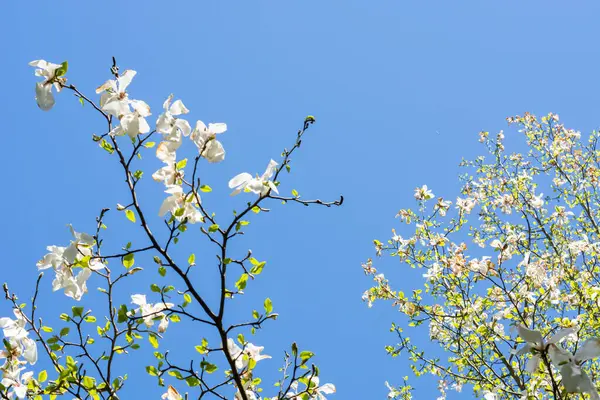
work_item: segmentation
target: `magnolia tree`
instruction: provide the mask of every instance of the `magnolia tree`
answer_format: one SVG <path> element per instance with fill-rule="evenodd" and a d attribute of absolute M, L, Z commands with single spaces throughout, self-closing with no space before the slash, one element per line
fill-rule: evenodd
<path fill-rule="evenodd" d="M 508 152 L 505 148 L 505 135 L 480 132 L 480 140 L 489 155 L 460 163 L 470 171 L 462 177 L 460 195 L 453 202 L 437 196 L 426 186 L 415 189 L 416 208 L 400 210 L 396 217 L 401 225 L 389 240 L 374 242 L 377 257 L 390 256 L 401 262 L 402 273 L 412 273 L 408 267 L 421 271 L 423 288 L 398 287 L 389 273 L 385 276 L 371 259 L 363 264 L 364 273 L 373 278 L 374 285 L 363 294 L 370 307 L 376 301 L 389 301 L 403 316 L 402 322 L 392 324 L 391 329 L 397 337 L 397 344 L 385 347 L 389 355 L 408 357 L 415 376 L 434 375 L 443 400 L 447 391 L 473 390 L 476 396 L 487 400 L 508 399 L 600 399 L 595 384 L 600 374 L 600 341 L 597 337 L 600 326 L 600 195 L 599 191 L 600 165 L 599 133 L 594 132 L 584 141 L 579 132 L 565 128 L 554 113 L 541 118 L 526 114 L 507 119 L 513 134 L 525 139 L 526 152 Z M 414 390 L 404 379 L 398 386 L 389 386 L 389 398 L 410 399 Z M 425 349 L 414 334 L 421 332 L 429 335 L 429 343 L 439 344 Z"/>
<path fill-rule="evenodd" d="M 227 310 L 243 299 L 242 294 L 249 281 L 259 277 L 265 265 L 249 252 L 240 255 L 230 251 L 230 244 L 245 232 L 251 216 L 268 210 L 264 206 L 272 200 L 310 205 L 337 206 L 342 204 L 343 197 L 336 201 L 304 200 L 294 190 L 291 197 L 280 196 L 278 189 L 284 169 L 290 173 L 290 157 L 299 147 L 314 118 L 307 116 L 292 147 L 284 150 L 280 163 L 271 159 L 262 175 L 240 174 L 228 181 L 233 194 L 246 193 L 251 200 L 228 221 L 217 218 L 201 198 L 212 190 L 200 180 L 200 162 L 217 163 L 224 160 L 225 152 L 219 137 L 228 129 L 224 123 L 205 124 L 198 120 L 193 130 L 184 116 L 189 112 L 181 100 L 167 97 L 153 129 L 150 124 L 151 109 L 145 102 L 131 98 L 128 88 L 137 72 L 130 70 L 120 72 L 113 58 L 112 78 L 96 89 L 97 101 L 67 82 L 68 63 L 54 64 L 41 60 L 30 62 L 40 80 L 35 86 L 37 104 L 43 110 L 50 110 L 55 103 L 55 92 L 69 91 L 83 104 L 91 105 L 106 125 L 106 133 L 92 137 L 107 154 L 108 162 L 118 163 L 123 171 L 128 197 L 115 207 L 124 215 L 120 223 L 135 223 L 147 244 L 136 249 L 129 243 L 117 252 L 106 252 L 103 239 L 105 208 L 97 215 L 95 232 L 83 233 L 71 227 L 71 243 L 48 246 L 46 255 L 36 264 L 40 273 L 30 304 L 21 303 L 5 283 L 5 297 L 14 307 L 14 317 L 0 318 L 4 347 L 0 396 L 4 399 L 40 399 L 44 396 L 83 399 L 117 399 L 127 382 L 122 359 L 134 351 L 152 351 L 156 362 L 145 367 L 128 366 L 129 373 L 142 372 L 155 377 L 158 385 L 165 387 L 163 399 L 173 400 L 197 398 L 239 399 L 322 399 L 335 391 L 334 385 L 320 382 L 319 370 L 311 361 L 314 353 L 300 350 L 294 342 L 284 354 L 279 381 L 266 383 L 254 373 L 258 361 L 270 358 L 259 345 L 251 343 L 246 337 L 278 317 L 269 298 L 246 320 L 228 322 Z M 218 300 L 212 304 L 197 286 L 208 275 L 195 268 L 195 256 L 177 254 L 177 242 L 184 239 L 208 241 L 216 250 L 217 263 L 214 286 L 218 288 Z M 183 321 L 203 327 L 199 332 L 210 331 L 216 340 L 199 339 L 197 343 L 187 343 L 191 356 L 184 360 L 172 360 L 167 352 L 158 351 L 159 343 L 165 335 L 177 335 L 176 328 L 169 328 L 170 324 Z M 164 187 L 166 195 L 159 210 L 144 210 L 136 187 L 144 177 L 140 159 L 152 151 L 164 165 L 151 178 Z M 50 285 L 44 274 L 53 276 L 52 289 L 72 299 L 73 307 L 69 312 L 60 314 L 61 325 L 54 327 L 45 324 L 38 314 L 49 315 L 53 310 L 39 304 L 40 285 Z M 129 293 L 127 298 L 118 297 L 142 269 L 135 261 L 145 254 L 155 261 L 162 284 L 152 283 L 149 293 Z M 85 303 L 88 286 L 94 285 L 103 295 L 105 305 L 94 304 L 94 315 Z M 196 145 L 192 162 L 178 156 L 179 150 Z M 39 356 L 54 368 L 33 372 Z M 149 214 L 161 216 L 165 223 L 151 228 Z M 199 225 L 194 234 L 187 228 L 194 224 Z M 163 240 L 153 233 L 162 229 Z"/>

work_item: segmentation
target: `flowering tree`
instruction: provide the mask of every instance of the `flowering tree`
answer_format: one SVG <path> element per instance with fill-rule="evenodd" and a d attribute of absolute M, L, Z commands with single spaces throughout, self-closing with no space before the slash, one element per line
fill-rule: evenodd
<path fill-rule="evenodd" d="M 294 342 L 285 354 L 273 395 L 263 396 L 263 381 L 254 373 L 257 362 L 271 357 L 263 353 L 263 347 L 251 343 L 246 337 L 278 317 L 270 299 L 266 297 L 260 311 L 253 311 L 251 319 L 230 323 L 226 317 L 227 306 L 240 299 L 250 281 L 259 277 L 266 263 L 255 258 L 251 251 L 241 256 L 231 251 L 229 244 L 245 232 L 251 215 L 267 211 L 265 204 L 270 200 L 331 207 L 341 205 L 344 198 L 331 202 L 302 199 L 295 190 L 290 198 L 280 195 L 278 190 L 283 170 L 290 172 L 290 157 L 299 148 L 308 129 L 316 121 L 311 115 L 306 118 L 292 147 L 283 151 L 281 163 L 271 160 L 262 176 L 240 173 L 228 182 L 233 194 L 250 193 L 254 197 L 227 222 L 215 216 L 201 198 L 212 189 L 201 181 L 198 166 L 203 159 L 213 164 L 225 160 L 225 149 L 218 138 L 228 129 L 224 123 L 205 124 L 199 120 L 193 129 L 184 117 L 189 112 L 182 101 L 168 96 L 153 130 L 148 121 L 152 111 L 144 101 L 131 99 L 128 88 L 136 73 L 132 69 L 121 73 L 113 58 L 112 78 L 97 88 L 98 101 L 93 100 L 67 81 L 68 63 L 55 64 L 40 60 L 31 62 L 41 80 L 35 86 L 37 104 L 43 110 L 50 110 L 55 103 L 55 92 L 71 91 L 81 104 L 93 107 L 106 125 L 106 132 L 93 138 L 112 160 L 122 167 L 129 197 L 115 208 L 124 214 L 121 223 L 136 223 L 147 244 L 136 249 L 130 242 L 119 251 L 110 253 L 105 250 L 103 232 L 107 227 L 103 221 L 109 209 L 102 209 L 96 219 L 96 230 L 90 234 L 78 232 L 71 226 L 72 240 L 64 246 L 50 246 L 36 267 L 54 274 L 52 291 L 63 291 L 74 303 L 71 311 L 60 315 L 63 326 L 54 328 L 44 324 L 38 314 L 52 311 L 38 304 L 39 287 L 47 281 L 39 274 L 31 304 L 19 303 L 16 295 L 4 284 L 5 298 L 13 304 L 14 318 L 0 318 L 4 347 L 0 396 L 4 399 L 41 399 L 43 395 L 81 399 L 117 399 L 129 376 L 116 364 L 133 351 L 146 349 L 152 350 L 157 362 L 144 368 L 162 386 L 168 385 L 162 399 L 208 398 L 248 400 L 257 399 L 325 399 L 325 395 L 335 392 L 333 384 L 320 384 L 318 368 L 310 362 L 314 353 L 300 350 Z M 153 148 L 164 166 L 152 174 L 153 179 L 164 186 L 167 194 L 159 210 L 150 210 L 164 219 L 166 239 L 162 240 L 151 230 L 148 214 L 141 206 L 136 187 L 144 175 L 139 159 Z M 176 250 L 178 242 L 183 240 L 205 240 L 216 248 L 218 301 L 211 305 L 198 286 L 207 273 L 196 272 L 194 254 L 183 257 Z M 191 357 L 181 362 L 157 349 L 170 324 L 183 321 L 204 326 L 218 339 L 214 342 L 203 339 L 197 343 L 189 343 Z M 116 288 L 123 288 L 141 269 L 135 262 L 146 253 L 155 261 L 162 284 L 151 284 L 151 295 L 130 293 L 130 299 L 119 298 Z M 88 286 L 94 284 L 105 295 L 104 315 L 93 314 L 84 301 Z M 197 147 L 192 163 L 176 155 L 191 142 Z M 33 372 L 31 368 L 38 360 L 39 353 L 54 369 Z M 200 224 L 199 237 L 193 237 L 187 227 Z"/>
<path fill-rule="evenodd" d="M 527 146 L 524 152 L 506 152 L 503 131 L 491 138 L 488 132 L 480 132 L 480 140 L 489 155 L 460 163 L 470 171 L 461 178 L 462 188 L 454 204 L 436 195 L 426 186 L 415 189 L 416 209 L 401 209 L 396 217 L 405 225 L 387 241 L 374 240 L 376 256 L 388 255 L 399 260 L 405 273 L 412 273 L 406 266 L 422 271 L 423 288 L 396 287 L 392 279 L 377 271 L 371 258 L 363 264 L 364 272 L 373 278 L 374 284 L 362 297 L 370 306 L 377 300 L 390 301 L 404 316 L 403 323 L 393 323 L 391 329 L 397 336 L 397 344 L 385 347 L 391 356 L 408 355 L 415 376 L 433 375 L 439 383 L 440 398 L 445 399 L 447 390 L 471 388 L 477 397 L 487 399 L 549 399 L 600 398 L 594 383 L 600 375 L 600 341 L 597 337 L 600 324 L 600 227 L 600 154 L 598 131 L 583 141 L 579 132 L 565 128 L 554 113 L 540 119 L 528 114 L 507 119 L 510 126 L 517 127 Z M 410 399 L 414 390 L 405 382 L 396 387 L 389 385 L 389 398 Z M 408 333 L 428 332 L 431 342 L 439 344 L 439 351 L 430 347 L 425 351 Z"/>

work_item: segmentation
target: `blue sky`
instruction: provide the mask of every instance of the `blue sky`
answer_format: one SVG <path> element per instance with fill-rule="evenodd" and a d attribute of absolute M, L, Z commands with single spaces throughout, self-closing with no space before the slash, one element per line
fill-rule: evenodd
<path fill-rule="evenodd" d="M 316 353 L 323 380 L 337 384 L 339 399 L 385 398 L 384 381 L 397 382 L 409 372 L 405 359 L 386 357 L 383 346 L 395 340 L 387 330 L 398 314 L 383 303 L 368 310 L 359 297 L 370 284 L 359 265 L 373 254 L 372 239 L 388 237 L 397 209 L 413 206 L 412 189 L 426 182 L 438 194 L 452 199 L 458 192 L 459 159 L 481 153 L 476 134 L 482 130 L 497 131 L 506 127 L 505 117 L 529 111 L 538 114 L 557 112 L 568 126 L 587 132 L 597 127 L 600 50 L 597 43 L 597 17 L 600 7 L 596 1 L 560 2 L 534 1 L 481 2 L 321 1 L 153 2 L 67 2 L 7 2 L 0 17 L 3 88 L 5 195 L 0 197 L 4 280 L 26 300 L 30 295 L 37 274 L 35 263 L 50 244 L 63 244 L 69 239 L 66 223 L 73 223 L 78 230 L 92 231 L 97 211 L 127 199 L 120 169 L 90 139 L 92 133 L 102 133 L 103 123 L 88 107 L 82 108 L 68 92 L 58 96 L 56 108 L 47 114 L 38 110 L 33 99 L 35 77 L 27 62 L 41 58 L 55 62 L 70 61 L 69 80 L 87 94 L 107 79 L 112 55 L 122 67 L 139 71 L 130 88 L 133 97 L 147 101 L 153 109 L 152 121 L 160 112 L 163 100 L 172 92 L 190 108 L 189 121 L 226 122 L 229 128 L 222 141 L 228 153 L 225 163 L 202 166 L 203 179 L 215 189 L 203 199 L 223 220 L 250 198 L 228 198 L 227 181 L 238 172 L 262 172 L 271 157 L 276 159 L 285 146 L 292 146 L 295 132 L 308 113 L 317 118 L 293 163 L 293 173 L 282 181 L 281 190 L 287 194 L 294 188 L 307 198 L 333 199 L 343 193 L 346 200 L 342 208 L 328 209 L 272 204 L 272 213 L 254 216 L 246 236 L 234 244 L 241 253 L 251 247 L 258 258 L 269 260 L 263 276 L 251 284 L 242 305 L 231 306 L 233 317 L 247 315 L 269 295 L 281 317 L 258 334 L 256 339 L 274 359 L 262 362 L 259 370 L 269 382 L 276 376 L 282 352 L 293 341 Z M 115 249 L 130 240 L 143 245 L 140 231 L 115 212 L 109 217 L 107 239 Z M 184 360 L 189 351 L 206 333 L 198 327 L 173 327 L 165 343 Z M 142 370 L 148 358 L 134 356 L 138 369 L 126 367 L 137 389 L 125 393 L 157 398 L 160 392 Z M 51 322 L 68 303 L 62 295 L 49 293 L 50 277 L 45 277 L 41 311 Z M 215 265 L 208 246 L 198 245 L 190 239 L 180 247 L 182 260 L 193 250 L 209 269 Z M 140 189 L 148 209 L 157 208 L 163 197 L 160 185 L 148 179 Z M 136 290 L 148 292 L 148 284 L 158 279 L 150 261 L 144 274 L 120 295 Z M 416 380 L 417 399 L 435 398 L 435 391 Z M 413 274 L 401 284 L 405 290 L 422 285 L 418 274 Z M 150 156 L 144 165 L 148 176 L 160 165 Z M 93 309 L 99 295 L 90 293 L 84 305 Z M 200 274 L 206 292 L 211 294 L 210 276 Z M 401 267 L 388 260 L 382 262 L 388 270 Z M 152 222 L 159 232 L 158 216 Z"/>

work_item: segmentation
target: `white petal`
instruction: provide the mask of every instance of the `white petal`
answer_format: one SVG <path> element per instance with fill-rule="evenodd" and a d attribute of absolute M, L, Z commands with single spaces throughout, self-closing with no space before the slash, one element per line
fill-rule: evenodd
<path fill-rule="evenodd" d="M 219 134 L 224 133 L 227 129 L 227 125 L 224 123 L 210 123 L 208 126 L 208 130 L 211 132 L 215 134 Z"/>
<path fill-rule="evenodd" d="M 140 116 L 146 117 L 151 115 L 150 108 L 147 103 L 141 100 L 131 100 L 130 103 L 133 109 L 138 112 Z"/>
<path fill-rule="evenodd" d="M 178 115 L 185 114 L 189 113 L 189 111 L 185 106 L 181 100 L 176 100 L 171 106 L 169 110 L 172 115 Z"/>
<path fill-rule="evenodd" d="M 520 324 L 516 326 L 520 337 L 526 341 L 526 342 L 531 343 L 539 344 L 543 343 L 543 338 L 540 332 L 531 330 Z"/>
<path fill-rule="evenodd" d="M 526 367 L 526 371 L 532 374 L 536 372 L 539 366 L 540 360 L 541 360 L 539 355 L 533 355 L 528 361 Z"/>
<path fill-rule="evenodd" d="M 51 109 L 55 105 L 55 100 L 53 95 L 51 91 L 51 85 L 45 85 L 40 82 L 36 83 L 36 101 L 40 109 L 47 111 Z"/>
<path fill-rule="evenodd" d="M 271 159 L 262 177 L 263 180 L 267 180 L 271 178 L 276 171 L 278 163 Z"/>
<path fill-rule="evenodd" d="M 600 356 L 600 339 L 596 338 L 592 338 L 585 341 L 582 345 L 577 351 L 575 355 L 575 359 L 578 364 L 580 363 Z"/>
<path fill-rule="evenodd" d="M 225 157 L 225 153 L 224 149 L 222 145 L 219 141 L 213 139 L 213 140 L 209 141 L 202 155 L 211 163 L 215 163 L 223 161 Z"/>
<path fill-rule="evenodd" d="M 235 176 L 235 177 L 230 180 L 228 184 L 229 188 L 236 188 L 242 186 L 246 184 L 251 180 L 252 180 L 252 176 L 248 173 L 242 173 Z"/>
<path fill-rule="evenodd" d="M 132 80 L 137 73 L 136 71 L 132 70 L 126 70 L 123 74 L 119 76 L 118 80 L 119 88 L 118 87 L 119 92 L 125 92 L 127 88 L 130 84 Z"/>
<path fill-rule="evenodd" d="M 554 334 L 548 341 L 548 343 L 555 344 L 557 344 L 563 339 L 567 336 L 577 331 L 577 329 L 573 327 L 569 328 L 567 328 L 561 329 Z"/>
<path fill-rule="evenodd" d="M 329 383 L 328 384 L 322 385 L 318 390 L 326 394 L 332 394 L 336 392 L 336 389 L 334 385 Z"/>
<path fill-rule="evenodd" d="M 175 126 L 176 126 L 181 130 L 183 135 L 187 137 L 188 136 L 190 135 L 191 131 L 191 127 L 188 121 L 187 121 L 183 119 L 177 119 L 175 122 Z"/>
<path fill-rule="evenodd" d="M 141 294 L 133 294 L 135 295 L 131 295 L 132 303 L 133 304 L 140 306 L 147 304 L 146 297 L 145 295 Z"/>

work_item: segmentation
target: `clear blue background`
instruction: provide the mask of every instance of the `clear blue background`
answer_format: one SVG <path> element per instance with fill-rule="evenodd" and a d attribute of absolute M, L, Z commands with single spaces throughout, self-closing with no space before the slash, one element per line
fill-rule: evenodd
<path fill-rule="evenodd" d="M 269 159 L 293 143 L 295 132 L 308 113 L 318 118 L 294 160 L 292 174 L 283 178 L 281 189 L 286 194 L 295 188 L 307 198 L 333 199 L 343 193 L 347 201 L 342 208 L 324 209 L 272 203 L 272 213 L 253 216 L 246 236 L 234 243 L 240 255 L 249 248 L 268 264 L 262 277 L 249 285 L 246 297 L 230 306 L 232 320 L 260 307 L 265 296 L 270 296 L 281 318 L 252 338 L 275 358 L 258 364 L 267 389 L 275 379 L 283 351 L 293 340 L 316 353 L 323 380 L 337 384 L 337 399 L 385 398 L 384 380 L 396 383 L 409 373 L 406 358 L 388 358 L 382 348 L 396 339 L 387 330 L 398 312 L 381 303 L 369 311 L 360 296 L 370 285 L 359 264 L 373 255 L 372 238 L 388 238 L 398 209 L 413 205 L 412 190 L 425 182 L 439 195 L 452 199 L 457 193 L 458 161 L 482 152 L 476 139 L 479 130 L 497 131 L 506 127 L 505 117 L 529 111 L 539 114 L 556 111 L 567 125 L 586 132 L 597 127 L 600 57 L 597 22 L 600 6 L 594 1 L 562 2 L 332 1 L 212 1 L 5 2 L 0 13 L 2 146 L 4 177 L 1 220 L 2 276 L 24 300 L 30 296 L 37 273 L 35 265 L 49 244 L 66 245 L 70 236 L 64 224 L 73 223 L 78 230 L 91 232 L 99 209 L 128 201 L 117 163 L 90 140 L 91 133 L 103 133 L 104 125 L 89 106 L 82 108 L 69 92 L 58 95 L 56 108 L 46 114 L 35 107 L 33 70 L 26 62 L 41 58 L 56 62 L 70 60 L 69 81 L 88 94 L 108 78 L 111 55 L 124 67 L 139 71 L 130 88 L 131 97 L 146 100 L 153 109 L 152 122 L 160 114 L 163 100 L 172 92 L 190 108 L 189 121 L 226 122 L 230 129 L 221 139 L 227 151 L 226 161 L 217 165 L 202 164 L 202 178 L 216 190 L 204 197 L 205 204 L 224 221 L 250 197 L 229 199 L 226 181 L 241 171 L 262 173 Z M 169 348 L 181 361 L 193 356 L 193 345 L 209 334 L 207 328 L 184 325 L 171 327 L 160 349 Z M 152 357 L 135 355 L 132 366 L 118 366 L 131 377 L 125 398 L 158 398 L 161 392 L 142 371 Z M 215 266 L 211 246 L 201 245 L 189 235 L 176 251 L 181 261 L 193 250 L 202 264 L 195 275 L 206 294 L 215 293 L 209 270 Z M 133 237 L 135 246 L 145 244 L 139 229 L 114 210 L 108 219 L 107 245 L 117 249 Z M 140 188 L 144 206 L 151 215 L 163 198 L 161 186 L 148 178 L 160 165 L 149 153 L 144 165 L 147 180 Z M 72 303 L 61 294 L 50 294 L 50 276 L 44 277 L 41 313 L 51 321 Z M 132 292 L 148 292 L 149 282 L 161 282 L 151 261 L 137 260 L 147 270 L 119 294 L 124 303 Z M 92 279 L 84 304 L 100 317 L 103 310 Z M 416 380 L 416 399 L 436 398 L 435 386 Z M 412 274 L 399 285 L 406 290 L 421 285 L 420 274 Z M 387 271 L 400 267 L 389 259 L 375 264 Z M 161 220 L 152 216 L 153 231 L 161 232 Z M 8 304 L 2 305 L 3 315 L 10 313 Z"/>

